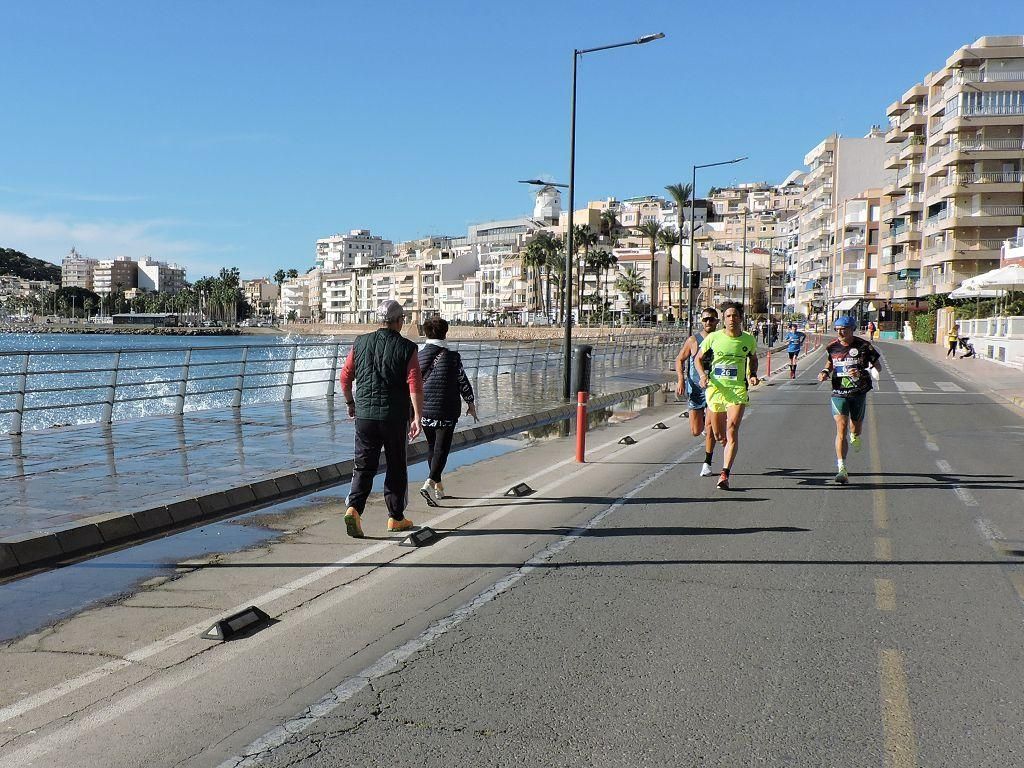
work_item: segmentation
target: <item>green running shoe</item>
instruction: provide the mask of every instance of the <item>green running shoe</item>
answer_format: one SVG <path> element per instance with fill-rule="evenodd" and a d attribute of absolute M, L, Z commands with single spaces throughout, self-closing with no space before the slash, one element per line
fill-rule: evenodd
<path fill-rule="evenodd" d="M 848 484 L 849 480 L 847 469 L 845 468 L 840 469 L 835 476 L 835 483 L 843 485 Z"/>
<path fill-rule="evenodd" d="M 849 440 L 851 446 L 856 453 L 860 452 L 862 448 L 862 443 L 860 435 L 855 434 L 851 432 Z"/>

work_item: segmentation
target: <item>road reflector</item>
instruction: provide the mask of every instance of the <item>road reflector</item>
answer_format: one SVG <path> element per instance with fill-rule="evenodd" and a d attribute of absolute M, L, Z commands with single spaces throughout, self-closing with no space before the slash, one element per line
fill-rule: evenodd
<path fill-rule="evenodd" d="M 623 445 L 632 445 L 637 442 L 632 436 L 627 435 L 618 441 L 618 444 Z"/>
<path fill-rule="evenodd" d="M 275 623 L 270 616 L 256 606 L 249 606 L 241 611 L 218 621 L 202 634 L 202 638 L 222 641 L 226 641 L 250 632 L 267 625 Z"/>
<path fill-rule="evenodd" d="M 658 422 L 652 426 L 652 429 L 657 430 L 664 430 L 670 428 L 663 422 Z"/>
<path fill-rule="evenodd" d="M 427 526 L 423 526 L 413 532 L 400 543 L 400 546 L 421 547 L 432 543 L 441 537 L 435 530 Z"/>
<path fill-rule="evenodd" d="M 508 489 L 504 495 L 514 497 L 522 497 L 532 493 L 535 491 L 527 483 L 520 483 Z"/>
<path fill-rule="evenodd" d="M 689 414 L 689 411 L 684 411 L 679 414 L 679 418 L 687 418 Z"/>

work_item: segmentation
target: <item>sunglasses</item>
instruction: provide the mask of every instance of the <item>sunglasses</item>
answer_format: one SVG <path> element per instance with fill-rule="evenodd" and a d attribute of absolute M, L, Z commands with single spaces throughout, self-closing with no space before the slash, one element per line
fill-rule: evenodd
<path fill-rule="evenodd" d="M 720 318 L 714 317 L 704 317 L 700 319 L 703 322 L 718 322 Z"/>

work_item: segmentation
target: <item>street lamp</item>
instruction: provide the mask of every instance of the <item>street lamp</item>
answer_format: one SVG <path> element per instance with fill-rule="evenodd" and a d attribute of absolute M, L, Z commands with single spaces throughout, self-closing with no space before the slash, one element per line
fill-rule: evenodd
<path fill-rule="evenodd" d="M 584 49 L 573 49 L 573 66 L 571 98 L 570 158 L 567 244 L 565 256 L 565 326 L 563 350 L 564 364 L 563 387 L 563 399 L 570 400 L 571 378 L 572 289 L 572 270 L 574 238 L 574 204 L 576 117 L 577 69 L 579 58 L 585 54 L 616 48 L 645 44 L 664 38 L 665 34 L 661 32 L 642 36 L 632 41 Z"/>
<path fill-rule="evenodd" d="M 688 313 L 689 317 L 688 330 L 689 336 L 694 334 L 694 312 L 693 303 L 694 299 L 693 284 L 693 275 L 695 263 L 694 258 L 694 222 L 696 195 L 696 170 L 705 168 L 738 163 L 747 159 L 747 155 L 733 160 L 704 164 L 696 164 L 692 166 L 692 171 L 690 225 L 690 249 L 688 295 Z"/>

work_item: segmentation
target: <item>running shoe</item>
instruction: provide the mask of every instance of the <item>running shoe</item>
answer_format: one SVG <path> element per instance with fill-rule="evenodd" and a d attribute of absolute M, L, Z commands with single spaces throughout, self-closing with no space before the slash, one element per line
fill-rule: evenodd
<path fill-rule="evenodd" d="M 365 538 L 361 526 L 361 518 L 359 513 L 351 507 L 347 509 L 344 519 L 347 535 L 354 538 Z"/>
<path fill-rule="evenodd" d="M 442 483 L 438 482 L 434 484 L 434 490 L 436 499 L 441 500 L 445 498 L 445 494 L 444 489 Z"/>
<path fill-rule="evenodd" d="M 860 452 L 862 448 L 862 443 L 860 435 L 855 434 L 851 431 L 849 439 L 849 442 L 851 446 L 856 453 Z"/>
<path fill-rule="evenodd" d="M 848 473 L 846 467 L 840 469 L 835 476 L 835 482 L 838 484 L 844 485 L 849 482 L 849 478 Z"/>
<path fill-rule="evenodd" d="M 700 477 L 708 477 L 713 475 L 713 471 L 710 464 L 704 462 L 700 471 Z"/>
<path fill-rule="evenodd" d="M 429 478 L 423 485 L 420 490 L 421 495 L 429 506 L 433 507 L 437 506 L 436 502 L 432 493 L 435 487 L 433 482 Z"/>
<path fill-rule="evenodd" d="M 718 489 L 727 490 L 729 489 L 729 476 L 723 471 L 720 475 L 717 484 Z"/>
<path fill-rule="evenodd" d="M 389 517 L 387 524 L 387 530 L 390 532 L 399 532 L 408 530 L 414 527 L 414 523 L 407 518 L 400 520 L 396 520 Z"/>

